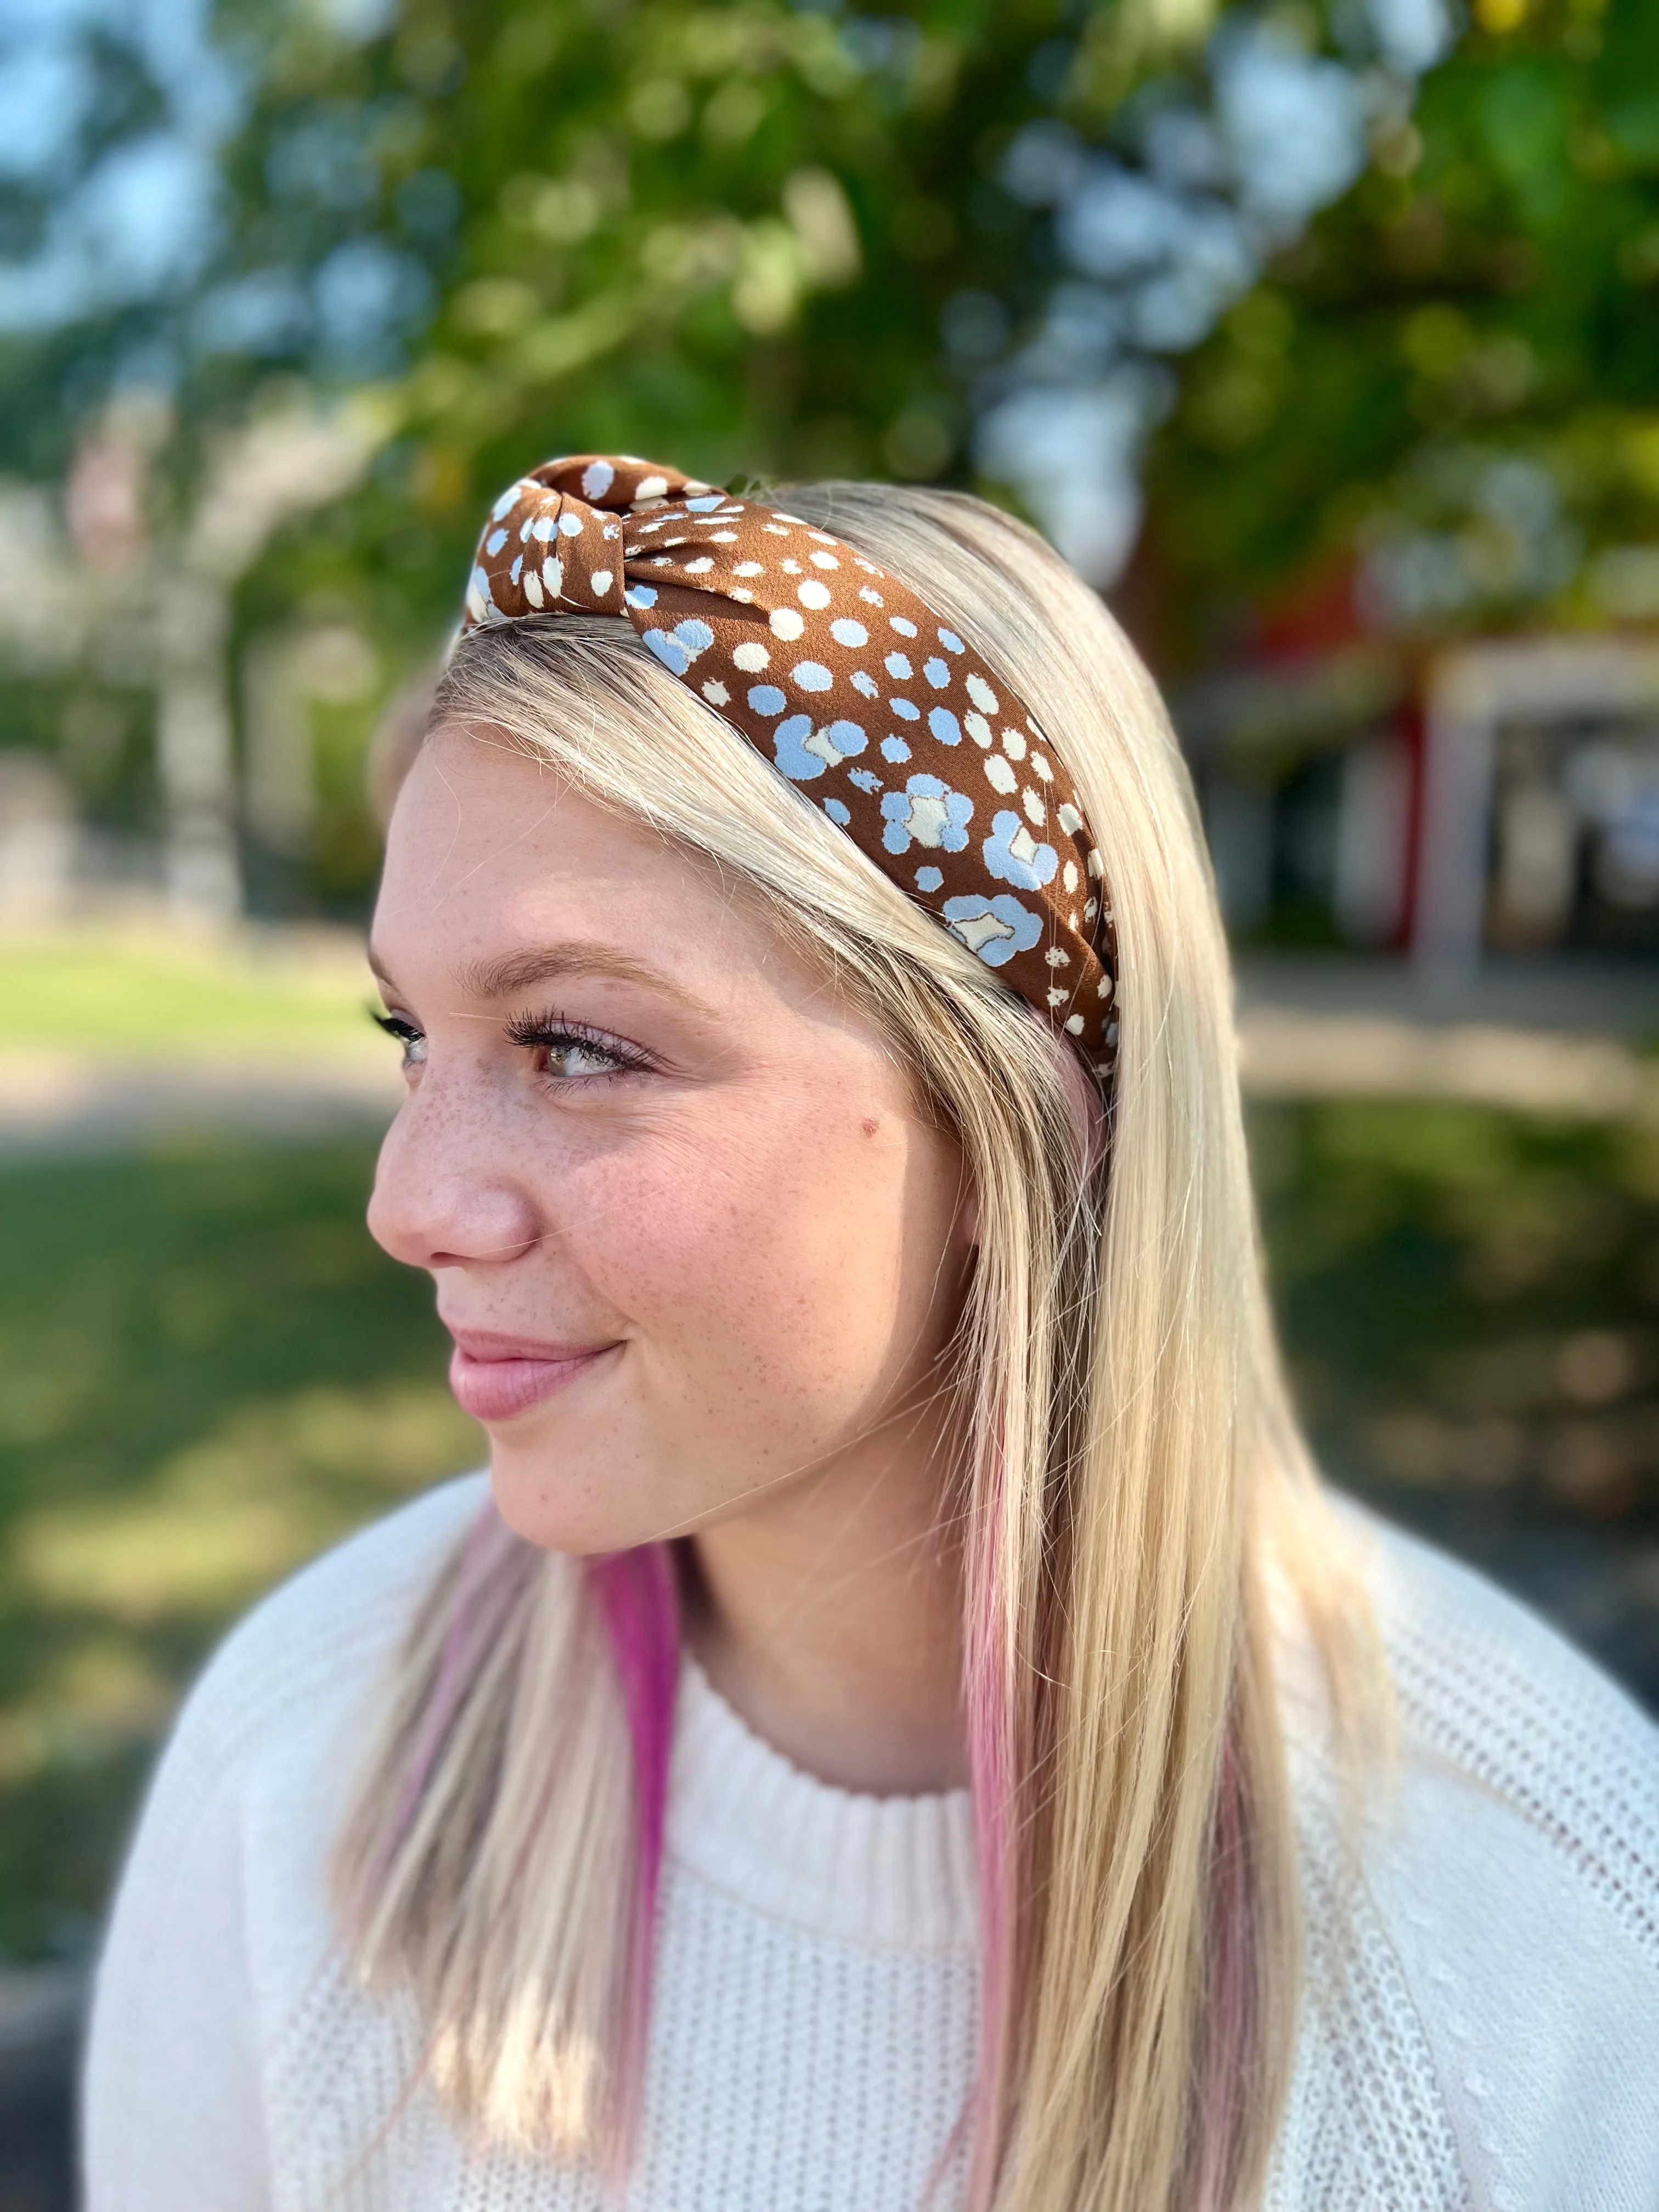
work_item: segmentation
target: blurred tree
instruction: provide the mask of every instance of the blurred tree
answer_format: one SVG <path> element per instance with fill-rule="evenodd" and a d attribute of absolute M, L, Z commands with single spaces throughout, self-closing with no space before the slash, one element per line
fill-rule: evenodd
<path fill-rule="evenodd" d="M 802 0 L 221 0 L 201 65 L 215 93 L 183 100 L 144 39 L 100 33 L 79 55 L 87 83 L 59 154 L 3 186 L 0 213 L 37 294 L 82 292 L 73 325 L 0 356 L 0 378 L 49 421 L 10 461 L 20 475 L 67 464 L 69 540 L 35 564 L 73 604 L 79 566 L 103 562 L 105 606 L 125 596 L 144 648 L 119 660 L 154 692 L 176 880 L 209 905 L 234 896 L 234 746 L 307 743 L 306 714 L 239 711 L 234 678 L 309 665 L 315 629 L 378 641 L 380 676 L 329 722 L 312 886 L 360 889 L 374 858 L 354 764 L 377 698 L 442 633 L 481 500 L 544 453 L 593 446 L 655 450 L 710 477 L 855 471 L 988 483 L 1024 501 L 1087 574 L 1107 579 L 1134 533 L 1134 451 L 1170 388 L 1164 362 L 1202 337 L 1261 262 L 1364 165 L 1365 114 L 1401 108 L 1445 32 L 1438 0 L 1368 0 L 1322 14 L 1193 0 L 920 0 L 878 13 Z M 196 187 L 112 216 L 112 186 L 158 138 L 145 102 L 192 112 Z M 134 275 L 116 246 L 167 204 L 174 245 Z M 242 787 L 290 795 L 270 817 L 301 821 L 291 762 L 245 763 Z M 265 468 L 216 578 L 214 548 L 250 451 Z M 164 607 L 202 612 L 169 631 Z"/>
<path fill-rule="evenodd" d="M 1595 623 L 1659 616 L 1659 11 L 1637 0 L 1475 0 L 1468 35 L 1424 83 L 1416 107 L 1374 118 L 1369 173 L 1285 252 L 1184 366 L 1179 398 L 1149 455 L 1150 532 L 1143 550 L 1169 650 L 1201 659 L 1259 633 L 1263 612 L 1352 589 L 1361 620 L 1410 637 L 1548 620 Z"/>

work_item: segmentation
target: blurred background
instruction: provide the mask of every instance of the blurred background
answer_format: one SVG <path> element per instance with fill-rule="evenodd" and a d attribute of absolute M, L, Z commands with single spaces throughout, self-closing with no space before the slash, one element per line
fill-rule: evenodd
<path fill-rule="evenodd" d="M 1033 520 L 1109 599 L 1164 681 L 1194 766 L 1239 964 L 1241 1031 L 1267 1246 L 1302 1407 L 1332 1476 L 1519 1589 L 1659 1711 L 1659 15 L 1644 0 L 0 0 L 0 2212 L 65 2206 L 68 2079 L 82 1973 L 143 1774 L 182 1686 L 228 1620 L 299 1559 L 481 1449 L 447 1395 L 428 1294 L 368 1244 L 361 1215 L 396 1075 L 366 1020 L 361 938 L 379 863 L 374 790 L 449 633 L 479 513 L 516 472 L 552 452 L 621 447 L 736 483 L 847 472 L 972 487 Z"/>

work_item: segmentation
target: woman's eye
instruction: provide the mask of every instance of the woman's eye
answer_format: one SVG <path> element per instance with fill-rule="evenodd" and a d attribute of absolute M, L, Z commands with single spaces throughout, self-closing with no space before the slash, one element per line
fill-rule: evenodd
<path fill-rule="evenodd" d="M 547 1073 L 572 1079 L 617 1073 L 626 1064 L 616 1052 L 578 1037 L 559 1036 L 548 1040 L 541 1046 Z"/>
<path fill-rule="evenodd" d="M 511 1043 L 533 1053 L 538 1073 L 558 1082 L 577 1082 L 646 1072 L 649 1062 L 623 1042 L 580 1024 L 543 1017 L 520 1017 L 507 1023 L 507 1034 Z"/>
<path fill-rule="evenodd" d="M 398 1041 L 402 1048 L 402 1066 L 406 1074 L 425 1063 L 428 1051 L 428 1043 L 424 1034 L 413 1023 L 400 1016 L 374 1012 L 373 1017 L 378 1026 Z"/>

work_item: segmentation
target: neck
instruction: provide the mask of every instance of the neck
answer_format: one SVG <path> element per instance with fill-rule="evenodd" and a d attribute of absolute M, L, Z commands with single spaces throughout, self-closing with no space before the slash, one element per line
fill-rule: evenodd
<path fill-rule="evenodd" d="M 961 1565 L 945 1520 L 946 1449 L 934 1424 L 895 1421 L 821 1470 L 694 1539 L 699 1586 L 689 1611 L 689 1638 L 715 1687 L 756 1733 L 804 1771 L 842 1789 L 878 1795 L 921 1795 L 961 1785 L 968 1777 L 961 1692 Z"/>

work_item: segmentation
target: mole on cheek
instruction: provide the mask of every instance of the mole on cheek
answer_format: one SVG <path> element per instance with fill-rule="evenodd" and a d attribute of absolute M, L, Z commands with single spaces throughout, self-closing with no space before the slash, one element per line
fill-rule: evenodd
<path fill-rule="evenodd" d="M 864 1134 L 867 1137 L 872 1137 L 878 1133 L 878 1121 L 875 1118 L 866 1118 L 862 1121 L 861 1125 Z"/>

